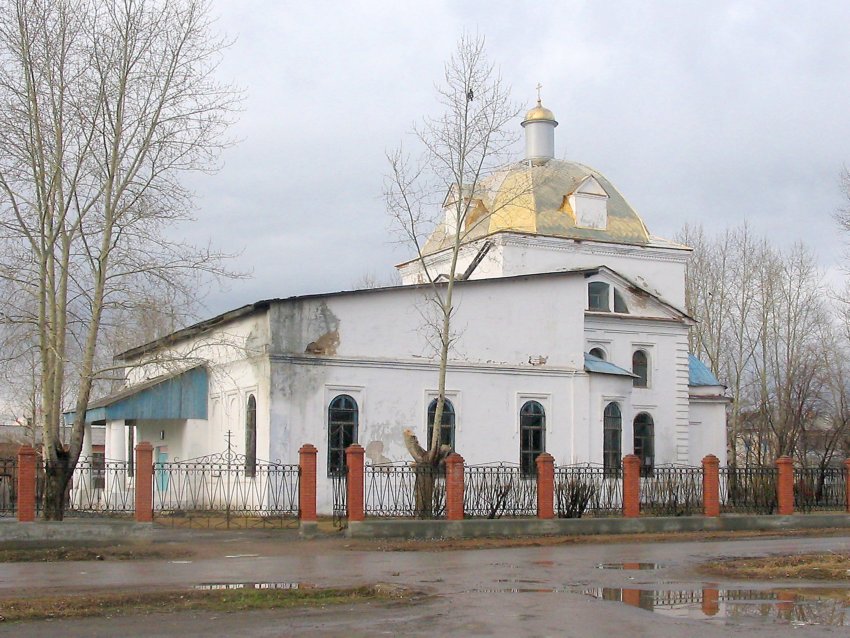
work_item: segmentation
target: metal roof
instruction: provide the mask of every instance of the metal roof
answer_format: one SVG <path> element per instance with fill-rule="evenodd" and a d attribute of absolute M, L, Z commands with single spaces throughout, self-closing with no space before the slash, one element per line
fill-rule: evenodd
<path fill-rule="evenodd" d="M 90 403 L 86 411 L 86 422 L 131 419 L 139 420 L 194 419 L 207 419 L 208 374 L 206 368 L 198 366 L 188 370 L 168 375 L 164 375 L 129 387 L 118 392 Z M 75 412 L 66 412 L 65 417 L 66 422 L 73 421 Z"/>
<path fill-rule="evenodd" d="M 633 373 L 600 358 L 588 353 L 584 353 L 584 363 L 585 371 L 596 373 L 623 376 L 627 376 L 633 378 L 637 377 Z"/>
<path fill-rule="evenodd" d="M 689 386 L 720 386 L 722 385 L 716 377 L 705 364 L 692 354 L 689 354 L 688 363 L 689 361 Z"/>

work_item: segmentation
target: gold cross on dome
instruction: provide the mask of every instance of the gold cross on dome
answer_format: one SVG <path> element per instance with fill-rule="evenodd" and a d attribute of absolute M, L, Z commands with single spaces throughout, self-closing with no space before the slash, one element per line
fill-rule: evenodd
<path fill-rule="evenodd" d="M 542 84 L 539 83 L 539 81 L 536 87 L 536 88 L 538 95 L 538 103 L 542 102 L 541 101 L 541 94 Z"/>

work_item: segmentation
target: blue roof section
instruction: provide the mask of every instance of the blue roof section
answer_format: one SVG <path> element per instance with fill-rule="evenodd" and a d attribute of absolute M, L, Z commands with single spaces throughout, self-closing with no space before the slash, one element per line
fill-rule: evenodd
<path fill-rule="evenodd" d="M 689 353 L 689 386 L 719 386 L 723 385 L 719 381 L 706 365 L 695 356 Z"/>
<path fill-rule="evenodd" d="M 139 420 L 196 419 L 207 419 L 208 375 L 206 368 L 199 366 L 173 375 L 166 375 L 129 387 L 114 394 L 90 403 L 86 413 L 86 422 L 91 423 L 97 421 L 131 419 Z M 65 413 L 66 422 L 73 422 L 74 412 Z"/>
<path fill-rule="evenodd" d="M 637 376 L 631 372 L 595 356 L 585 352 L 584 357 L 584 366 L 586 371 L 596 373 L 633 377 Z"/>

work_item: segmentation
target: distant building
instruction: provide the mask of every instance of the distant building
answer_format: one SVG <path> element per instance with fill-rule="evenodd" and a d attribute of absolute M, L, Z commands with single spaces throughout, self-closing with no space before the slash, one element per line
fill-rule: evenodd
<path fill-rule="evenodd" d="M 694 320 L 685 313 L 685 270 L 690 248 L 653 236 L 628 202 L 600 172 L 577 163 L 553 159 L 555 116 L 539 103 L 525 117 L 526 158 L 488 177 L 477 193 L 448 193 L 447 205 L 456 197 L 472 197 L 475 209 L 458 269 L 468 277 L 457 284 L 454 326 L 460 336 L 449 363 L 443 437 L 471 464 L 498 461 L 518 463 L 531 475 L 535 456 L 545 450 L 560 464 L 594 463 L 617 468 L 624 454 L 639 454 L 645 469 L 661 464 L 698 464 L 707 453 L 726 461 L 725 388 L 688 350 L 688 331 Z M 344 448 L 355 441 L 366 447 L 369 462 L 406 461 L 402 430 L 411 427 L 425 443 L 436 396 L 437 364 L 423 317 L 428 289 L 420 261 L 399 264 L 402 286 L 265 300 L 234 310 L 121 354 L 130 371 L 126 390 L 90 404 L 86 421 L 106 425 L 106 458 L 126 459 L 135 441 L 150 440 L 156 448 L 155 460 L 185 459 L 222 451 L 229 431 L 235 449 L 248 457 L 296 462 L 298 448 L 307 441 L 318 446 L 321 478 L 342 468 Z M 448 247 L 456 231 L 448 215 L 428 241 L 426 259 L 435 273 L 445 272 L 450 256 Z M 320 483 L 320 509 L 330 510 L 330 481 Z"/>

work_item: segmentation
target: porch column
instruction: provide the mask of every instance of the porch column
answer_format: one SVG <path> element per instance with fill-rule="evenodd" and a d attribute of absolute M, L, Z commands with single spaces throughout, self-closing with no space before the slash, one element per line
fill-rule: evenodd
<path fill-rule="evenodd" d="M 92 426 L 90 422 L 85 422 L 84 427 L 84 436 L 81 454 L 81 459 L 89 460 L 90 462 L 92 455 Z"/>
<path fill-rule="evenodd" d="M 105 458 L 114 461 L 126 461 L 127 457 L 127 435 L 125 422 L 123 420 L 107 421 L 107 439 L 105 449 Z"/>

